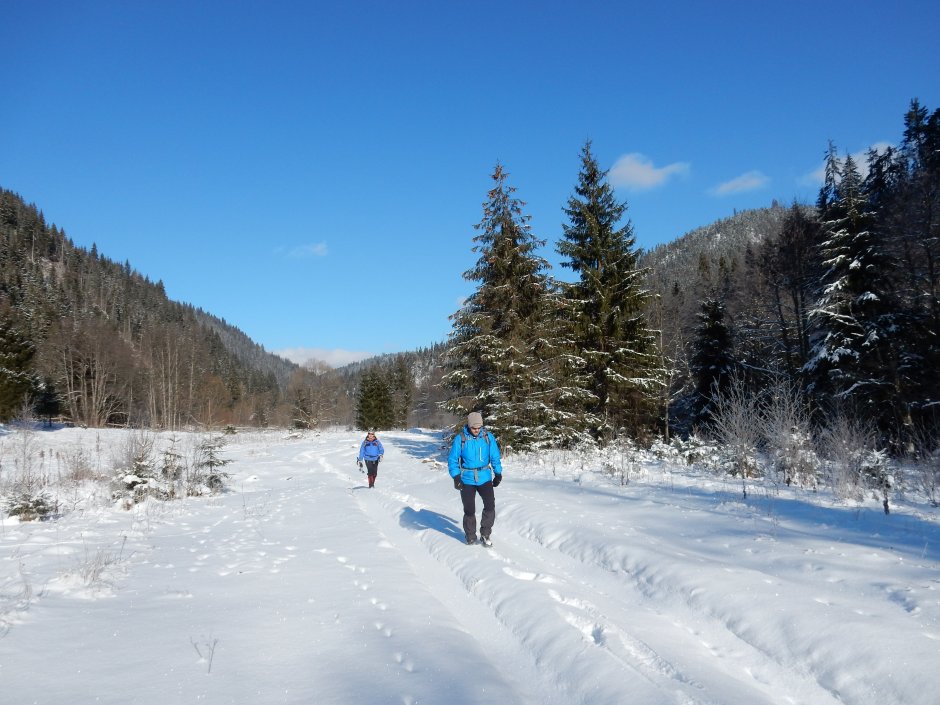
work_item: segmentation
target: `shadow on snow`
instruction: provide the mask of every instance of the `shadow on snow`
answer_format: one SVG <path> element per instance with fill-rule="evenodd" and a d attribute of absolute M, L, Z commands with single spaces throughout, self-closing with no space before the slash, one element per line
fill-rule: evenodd
<path fill-rule="evenodd" d="M 437 512 L 425 509 L 417 510 L 407 507 L 402 510 L 400 517 L 400 524 L 405 528 L 417 531 L 422 530 L 432 530 L 463 541 L 464 532 L 453 519 Z"/>
<path fill-rule="evenodd" d="M 445 462 L 449 448 L 444 448 L 440 432 L 422 431 L 424 438 L 418 439 L 414 438 L 415 431 L 411 437 L 399 437 L 391 433 L 387 434 L 394 442 L 395 447 L 399 449 L 405 454 L 420 460 L 431 459 Z"/>

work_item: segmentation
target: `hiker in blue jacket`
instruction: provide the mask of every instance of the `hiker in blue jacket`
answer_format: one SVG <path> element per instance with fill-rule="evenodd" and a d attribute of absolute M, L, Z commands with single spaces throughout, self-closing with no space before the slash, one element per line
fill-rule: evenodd
<path fill-rule="evenodd" d="M 463 522 L 466 544 L 471 545 L 477 542 L 476 529 L 475 500 L 477 493 L 481 496 L 483 503 L 479 542 L 486 547 L 491 546 L 491 532 L 496 517 L 494 488 L 500 484 L 502 477 L 502 470 L 499 447 L 494 436 L 484 428 L 482 415 L 478 412 L 473 412 L 468 415 L 466 426 L 455 437 L 448 457 L 448 468 L 456 489 L 460 490 L 464 513 Z"/>
<path fill-rule="evenodd" d="M 366 437 L 361 444 L 357 460 L 359 466 L 361 471 L 364 461 L 367 469 L 368 484 L 369 488 L 373 488 L 375 483 L 379 463 L 382 459 L 384 455 L 384 448 L 381 442 L 376 436 L 374 430 L 369 429 Z"/>

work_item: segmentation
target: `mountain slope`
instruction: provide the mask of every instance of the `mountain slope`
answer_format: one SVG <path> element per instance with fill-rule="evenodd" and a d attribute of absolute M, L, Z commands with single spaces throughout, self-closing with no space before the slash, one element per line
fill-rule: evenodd
<path fill-rule="evenodd" d="M 195 307 L 169 300 L 160 281 L 155 283 L 132 269 L 130 263 L 119 264 L 96 252 L 75 246 L 58 227 L 46 223 L 42 212 L 12 192 L 0 189 L 0 317 L 32 345 L 37 378 L 34 397 L 41 391 L 61 401 L 58 411 L 79 422 L 95 425 L 108 422 L 152 423 L 165 426 L 208 420 L 209 408 L 200 408 L 197 397 L 212 397 L 218 418 L 235 422 L 262 404 L 273 404 L 297 366 L 263 350 L 237 329 Z M 89 401 L 81 378 L 90 378 L 100 383 L 97 401 Z M 13 410 L 2 409 L 0 418 L 8 418 Z"/>

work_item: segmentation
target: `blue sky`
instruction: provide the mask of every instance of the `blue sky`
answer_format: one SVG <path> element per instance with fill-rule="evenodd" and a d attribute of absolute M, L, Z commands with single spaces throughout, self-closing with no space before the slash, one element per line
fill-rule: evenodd
<path fill-rule="evenodd" d="M 334 364 L 370 354 L 414 349 L 447 339 L 451 315 L 473 287 L 461 277 L 475 262 L 471 243 L 496 161 L 504 164 L 552 264 L 585 139 L 589 140 L 627 207 L 640 247 L 651 247 L 742 209 L 816 198 L 815 176 L 830 139 L 845 153 L 900 140 L 903 115 L 914 96 L 931 110 L 940 107 L 939 3 L 930 1 L 862 2 L 507 2 L 440 0 L 421 2 L 110 2 L 3 0 L 0 4 L 0 42 L 5 70 L 0 95 L 0 184 L 38 206 L 76 242 L 164 282 L 168 295 L 220 316 L 272 351 L 301 358 L 305 349 Z"/>

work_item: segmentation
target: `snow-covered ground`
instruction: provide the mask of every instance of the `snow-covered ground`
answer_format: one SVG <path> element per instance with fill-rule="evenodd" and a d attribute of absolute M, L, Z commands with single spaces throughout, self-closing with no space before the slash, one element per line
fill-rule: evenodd
<path fill-rule="evenodd" d="M 876 498 L 860 505 L 835 502 L 828 494 L 753 486 L 745 502 L 738 482 L 660 465 L 640 466 L 627 487 L 566 455 L 553 455 L 542 464 L 516 457 L 506 458 L 492 549 L 463 545 L 459 499 L 443 467 L 439 435 L 420 431 L 379 434 L 387 449 L 375 489 L 369 490 L 354 461 L 361 433 L 334 432 L 295 438 L 274 431 L 233 435 L 225 450 L 232 487 L 222 495 L 165 502 L 150 501 L 128 510 L 88 499 L 80 488 L 62 490 L 59 499 L 69 510 L 58 520 L 22 523 L 7 518 L 0 533 L 0 702 L 11 705 L 251 703 L 264 704 L 799 705 L 933 705 L 940 700 L 940 533 L 936 509 L 897 501 L 887 517 Z M 46 471 L 78 447 L 99 465 L 126 432 L 66 429 L 37 434 Z M 9 473 L 16 450 L 7 434 L 0 472 Z"/>

